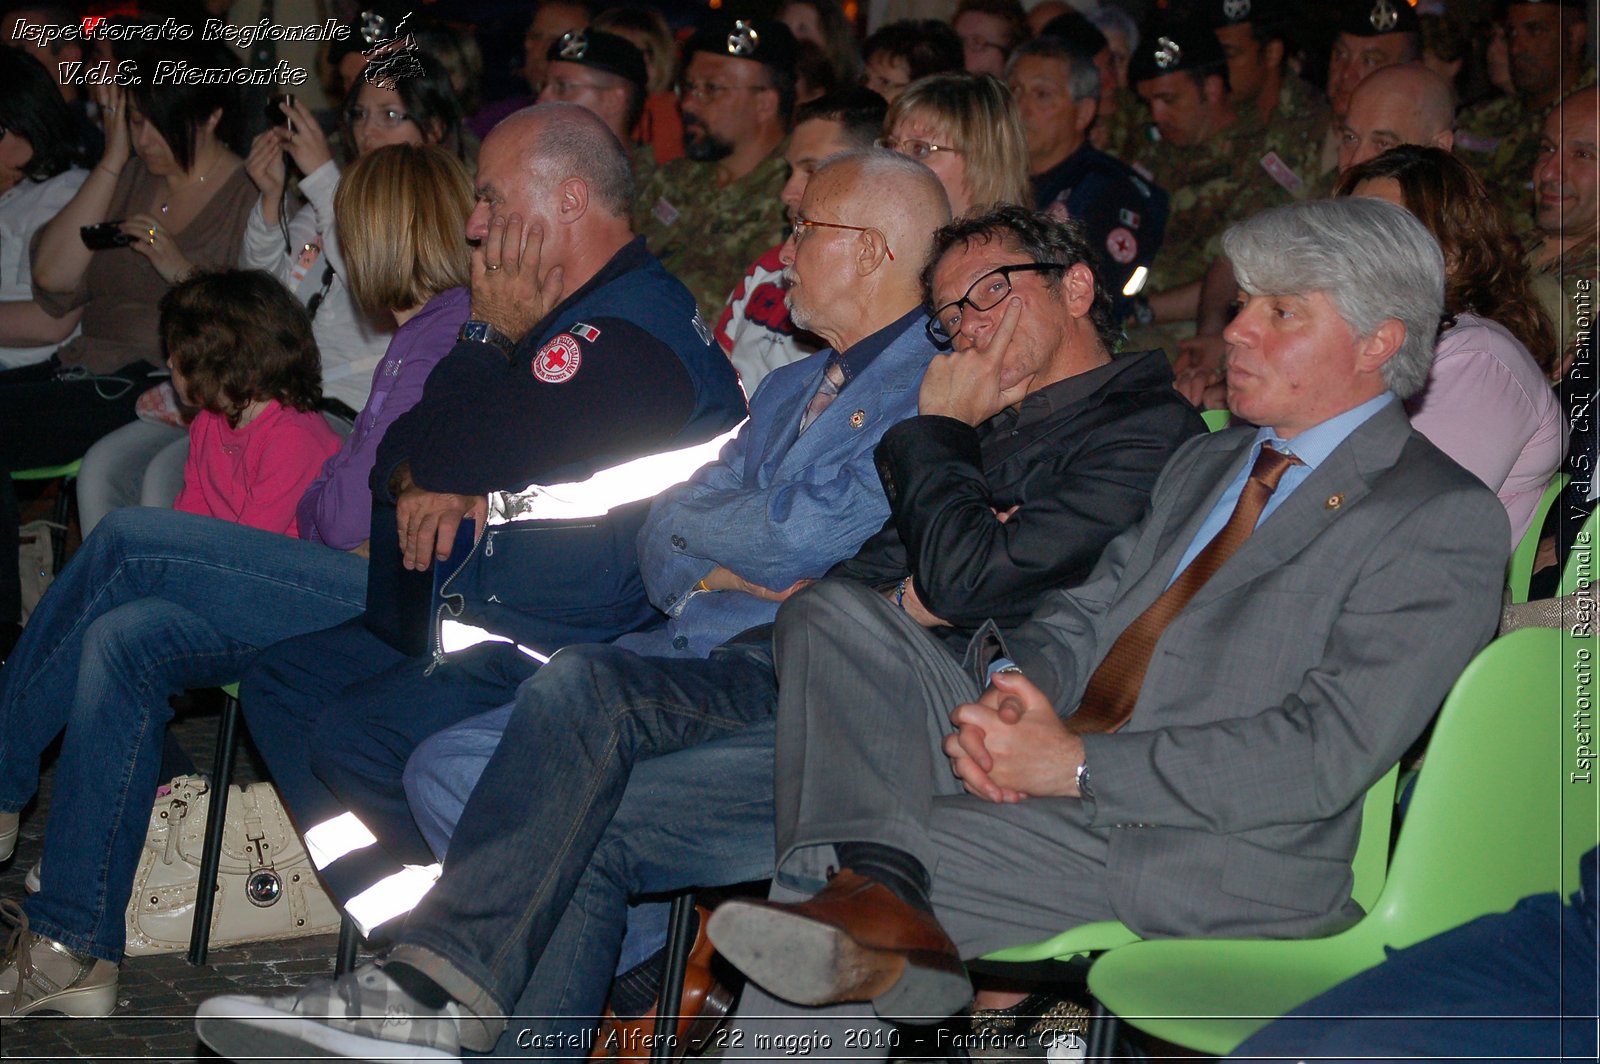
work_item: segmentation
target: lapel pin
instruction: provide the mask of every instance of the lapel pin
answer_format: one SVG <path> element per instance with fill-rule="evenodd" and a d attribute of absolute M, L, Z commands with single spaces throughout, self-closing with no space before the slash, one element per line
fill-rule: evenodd
<path fill-rule="evenodd" d="M 858 429 L 864 425 L 866 418 L 865 411 L 859 409 L 851 415 L 850 422 L 852 427 Z"/>
<path fill-rule="evenodd" d="M 1337 493 L 1328 497 L 1325 503 L 1325 508 L 1329 510 L 1336 510 L 1340 508 L 1344 500 L 1344 495 L 1341 493 Z"/>

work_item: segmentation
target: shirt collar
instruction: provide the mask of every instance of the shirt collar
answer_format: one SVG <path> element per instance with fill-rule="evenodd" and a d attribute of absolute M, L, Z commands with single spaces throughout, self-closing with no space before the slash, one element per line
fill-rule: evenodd
<path fill-rule="evenodd" d="M 1385 391 L 1374 398 L 1301 432 L 1291 441 L 1282 441 L 1270 427 L 1262 427 L 1256 431 L 1255 448 L 1268 441 L 1274 441 L 1277 449 L 1284 450 L 1298 458 L 1310 469 L 1316 468 L 1359 427 L 1389 404 L 1398 401 L 1392 392 Z"/>
<path fill-rule="evenodd" d="M 910 327 L 926 316 L 925 312 L 919 307 L 910 311 L 889 325 L 863 338 L 843 352 L 836 352 L 830 357 L 841 366 L 847 383 L 865 371 L 874 359 L 884 351 Z"/>

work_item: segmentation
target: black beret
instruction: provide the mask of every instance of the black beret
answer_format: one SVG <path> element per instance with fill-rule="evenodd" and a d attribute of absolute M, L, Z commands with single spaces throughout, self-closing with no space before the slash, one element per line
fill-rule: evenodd
<path fill-rule="evenodd" d="M 736 18 L 729 14 L 714 13 L 698 28 L 685 47 L 685 57 L 698 51 L 759 62 L 793 77 L 797 50 L 795 38 L 787 25 L 775 19 L 759 16 Z"/>
<path fill-rule="evenodd" d="M 593 29 L 585 29 L 567 33 L 552 43 L 547 52 L 546 60 L 575 63 L 619 76 L 643 89 L 649 79 L 643 55 L 632 42 L 620 36 Z"/>
<path fill-rule="evenodd" d="M 1195 71 L 1205 74 L 1220 71 L 1225 67 L 1226 61 L 1219 42 L 1210 28 L 1192 21 L 1164 25 L 1153 32 L 1148 38 L 1142 40 L 1130 59 L 1128 75 L 1130 84 L 1184 71 Z"/>
<path fill-rule="evenodd" d="M 1277 0 L 1206 0 L 1201 10 L 1207 24 L 1214 29 L 1244 23 L 1277 22 L 1283 15 Z"/>
<path fill-rule="evenodd" d="M 1352 4 L 1347 4 L 1337 27 L 1339 32 L 1357 37 L 1371 37 L 1394 33 L 1421 33 L 1419 17 L 1406 0 L 1358 0 Z"/>

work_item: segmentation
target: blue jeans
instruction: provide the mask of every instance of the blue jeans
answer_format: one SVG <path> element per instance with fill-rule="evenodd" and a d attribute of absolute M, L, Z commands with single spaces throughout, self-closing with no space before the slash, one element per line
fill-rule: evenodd
<path fill-rule="evenodd" d="M 175 511 L 138 508 L 113 512 L 96 529 L 45 596 L 0 675 L 0 810 L 19 811 L 38 788 L 40 754 L 65 729 L 45 839 L 42 890 L 24 903 L 33 930 L 95 957 L 119 962 L 124 944 L 124 914 L 156 787 L 171 693 L 235 681 L 261 646 L 342 620 L 362 609 L 367 565 L 359 557 L 283 536 Z"/>
<path fill-rule="evenodd" d="M 407 657 L 373 634 L 360 617 L 331 628 L 285 641 L 262 652 L 241 681 L 241 701 L 251 734 L 301 832 L 351 811 L 379 841 L 318 868 L 325 886 L 341 905 L 410 864 L 429 864 L 432 857 L 416 828 L 403 787 L 403 767 L 419 742 L 439 731 L 505 703 L 539 663 L 506 643 L 487 643 L 453 655 L 435 669 L 429 657 Z"/>
<path fill-rule="evenodd" d="M 583 979 L 561 977 L 575 997 L 553 1012 L 594 1021 L 615 968 L 629 896 L 705 883 L 699 867 L 676 858 L 704 841 L 714 853 L 706 869 L 715 883 L 736 882 L 770 872 L 771 744 L 757 741 L 752 778 L 708 801 L 700 779 L 669 772 L 643 809 L 623 817 L 641 773 L 648 783 L 654 766 L 678 762 L 717 736 L 743 735 L 747 721 L 768 719 L 777 700 L 769 647 L 746 643 L 718 648 L 708 660 L 643 658 L 613 646 L 566 648 L 522 688 L 505 736 L 472 793 L 449 845 L 443 878 L 412 913 L 398 941 L 445 960 L 458 977 L 443 984 L 456 994 L 463 978 L 487 999 L 462 1001 L 481 1015 L 511 1010 L 580 902 L 577 895 L 606 894 L 615 900 L 615 910 L 603 907 L 609 927 L 577 956 L 557 962 L 584 966 Z M 630 872 L 606 886 L 595 882 L 597 855 L 619 833 L 614 819 L 626 819 L 623 863 L 632 864 L 632 847 L 664 809 L 673 809 L 673 819 L 660 821 L 673 838 L 645 860 L 648 867 L 664 861 L 663 882 L 635 885 Z M 733 879 L 722 878 L 723 808 L 752 802 L 766 810 L 755 829 L 754 859 L 741 861 Z M 426 774 L 430 744 L 424 744 L 409 771 L 413 795 Z M 710 781 L 720 788 L 735 776 L 716 768 Z M 706 828 L 682 837 L 689 824 Z M 527 869 L 527 875 L 507 875 L 512 868 Z"/>

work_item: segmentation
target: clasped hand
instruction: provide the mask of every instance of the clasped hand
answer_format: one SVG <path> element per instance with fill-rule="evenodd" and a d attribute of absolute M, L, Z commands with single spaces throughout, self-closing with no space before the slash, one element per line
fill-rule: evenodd
<path fill-rule="evenodd" d="M 1058 715 L 1044 693 L 1019 672 L 997 672 L 977 702 L 958 705 L 950 714 L 957 731 L 947 736 L 942 746 L 953 771 L 969 792 L 992 802 L 1015 803 L 1031 797 L 1077 796 L 1076 773 L 1083 760 L 1083 743 Z"/>

